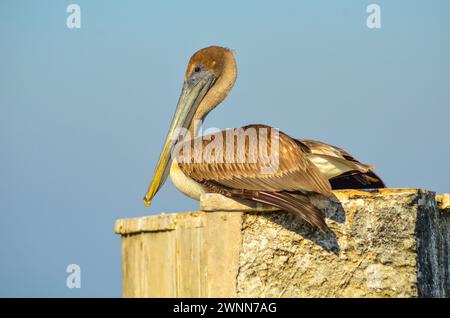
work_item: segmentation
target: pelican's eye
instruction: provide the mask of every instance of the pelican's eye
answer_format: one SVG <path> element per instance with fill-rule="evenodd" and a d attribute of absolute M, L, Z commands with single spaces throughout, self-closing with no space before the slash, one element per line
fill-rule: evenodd
<path fill-rule="evenodd" d="M 205 69 L 203 65 L 199 64 L 200 65 L 196 65 L 192 70 L 189 77 L 189 85 L 194 85 L 198 83 L 207 73 L 208 72 L 207 69 Z"/>

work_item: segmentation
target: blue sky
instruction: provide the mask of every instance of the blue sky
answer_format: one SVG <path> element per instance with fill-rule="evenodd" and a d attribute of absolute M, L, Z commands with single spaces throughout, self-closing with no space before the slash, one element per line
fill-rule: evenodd
<path fill-rule="evenodd" d="M 191 54 L 200 48 L 214 44 L 232 48 L 236 53 L 240 73 L 235 88 L 222 105 L 211 113 L 205 123 L 206 127 L 230 128 L 253 123 L 270 124 L 293 136 L 317 139 L 343 147 L 363 161 L 374 165 L 390 187 L 426 188 L 440 193 L 450 191 L 450 127 L 450 1 L 217 1 L 48 1 L 2 0 L 0 4 L 0 217 L 0 296 L 121 296 L 120 238 L 113 233 L 114 221 L 119 218 L 198 209 L 197 203 L 179 193 L 168 181 L 148 209 L 142 202 L 178 98 L 185 66 Z M 66 266 L 72 262 L 81 266 L 82 288 L 69 290 L 66 286 Z M 372 3 L 380 4 L 382 27 L 377 30 L 366 28 L 366 7 Z M 81 29 L 68 29 L 66 7 L 73 2 L 81 6 Z"/>

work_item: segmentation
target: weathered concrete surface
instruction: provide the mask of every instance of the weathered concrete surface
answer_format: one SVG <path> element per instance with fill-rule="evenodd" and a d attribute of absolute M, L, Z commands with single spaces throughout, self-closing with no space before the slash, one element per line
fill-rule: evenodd
<path fill-rule="evenodd" d="M 244 296 L 278 297 L 283 296 L 292 297 L 445 297 L 449 294 L 444 282 L 448 281 L 445 264 L 448 264 L 448 255 L 445 251 L 445 243 L 449 241 L 448 234 L 443 230 L 445 222 L 438 222 L 441 217 L 432 193 L 418 190 L 409 190 L 399 191 L 383 190 L 374 192 L 344 191 L 335 193 L 342 205 L 321 203 L 327 212 L 329 220 L 328 224 L 334 233 L 327 235 L 315 231 L 301 220 L 295 219 L 285 214 L 245 214 L 243 221 L 243 247 L 240 257 L 238 280 L 238 294 Z"/>
<path fill-rule="evenodd" d="M 123 296 L 128 297 L 236 297 L 236 274 L 238 269 L 240 234 L 242 222 L 241 213 L 223 213 L 188 212 L 179 214 L 168 214 L 123 220 L 117 220 L 115 228 L 115 232 L 122 235 L 122 254 Z"/>
<path fill-rule="evenodd" d="M 438 204 L 439 211 L 437 223 L 439 224 L 439 228 L 437 232 L 441 234 L 439 237 L 441 246 L 442 244 L 442 250 L 441 259 L 438 261 L 442 264 L 444 272 L 443 274 L 446 293 L 445 297 L 450 297 L 450 195 L 448 194 L 436 195 L 436 199 Z"/>
<path fill-rule="evenodd" d="M 334 233 L 323 234 L 315 230 L 303 221 L 280 211 L 264 211 L 263 207 L 230 200 L 218 195 L 208 195 L 203 197 L 200 204 L 203 210 L 220 212 L 202 212 L 174 214 L 116 221 L 116 232 L 122 234 L 123 272 L 124 297 L 225 297 L 448 297 L 450 293 L 449 263 L 450 247 L 450 207 L 448 196 L 436 196 L 431 191 L 410 189 L 384 189 L 379 191 L 335 191 L 336 200 L 332 202 L 316 198 L 313 202 L 327 212 L 327 223 Z"/>

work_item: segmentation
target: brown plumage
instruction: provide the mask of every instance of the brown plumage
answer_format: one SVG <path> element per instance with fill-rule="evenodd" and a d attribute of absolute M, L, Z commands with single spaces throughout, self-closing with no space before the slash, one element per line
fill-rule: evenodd
<path fill-rule="evenodd" d="M 242 162 L 238 162 L 238 150 L 241 150 L 237 138 L 233 138 L 231 142 L 227 143 L 227 133 L 231 130 L 219 131 L 223 151 L 217 155 L 213 152 L 209 154 L 205 150 L 218 136 L 208 137 L 198 137 L 194 140 L 185 141 L 178 146 L 180 150 L 180 157 L 186 155 L 183 151 L 187 142 L 190 146 L 189 157 L 176 160 L 179 166 L 184 173 L 198 182 L 209 181 L 214 181 L 224 186 L 232 188 L 256 191 L 305 191 L 318 193 L 326 196 L 331 194 L 331 188 L 329 183 L 320 172 L 307 158 L 303 149 L 299 147 L 295 140 L 280 131 L 276 139 L 278 146 L 278 153 L 272 154 L 278 157 L 278 168 L 272 173 L 263 173 L 264 169 L 267 165 L 258 154 L 259 149 L 255 149 L 253 158 L 249 147 L 250 141 L 246 139 L 244 156 Z M 262 133 L 267 132 L 266 144 L 269 154 L 272 150 L 271 127 L 264 125 L 249 125 L 241 128 L 243 133 L 253 128 L 258 139 Z M 227 151 L 234 151 L 233 160 L 227 160 Z M 200 155 L 204 158 L 199 162 L 195 162 Z M 202 147 L 195 147 L 199 143 L 203 143 Z M 264 141 L 258 140 L 258 144 Z M 208 154 L 211 158 L 206 158 Z"/>
<path fill-rule="evenodd" d="M 366 189 L 385 188 L 386 186 L 380 177 L 373 172 L 374 166 L 363 164 L 342 148 L 314 140 L 300 139 L 296 140 L 302 145 L 304 150 L 309 153 L 315 155 L 334 157 L 337 160 L 341 160 L 354 169 L 329 179 L 329 181 L 333 190 L 344 189 Z"/>
<path fill-rule="evenodd" d="M 245 161 L 240 163 L 227 162 L 226 154 L 230 147 L 234 154 L 234 158 L 238 157 L 237 149 L 241 149 L 238 144 L 238 138 L 233 138 L 231 143 L 226 143 L 228 130 L 219 132 L 215 137 L 199 137 L 194 140 L 185 141 L 179 145 L 179 155 L 177 159 L 178 165 L 184 174 L 206 187 L 210 192 L 219 193 L 232 198 L 249 200 L 280 208 L 301 217 L 314 226 L 316 226 L 323 231 L 327 231 L 324 212 L 313 205 L 307 197 L 307 193 L 316 193 L 326 196 L 332 196 L 330 183 L 323 176 L 320 172 L 306 157 L 306 153 L 297 143 L 294 139 L 281 132 L 274 141 L 278 142 L 278 168 L 270 173 L 264 173 L 264 168 L 267 164 L 261 160 L 260 156 L 251 157 L 248 139 L 245 145 Z M 206 152 L 204 150 L 216 138 L 221 138 L 223 146 L 223 152 L 217 156 L 213 153 L 208 161 L 195 162 L 198 156 L 205 156 Z M 258 138 L 263 130 L 267 132 L 267 145 L 268 153 L 276 150 L 272 148 L 272 128 L 264 125 L 249 125 L 242 128 L 241 133 L 254 129 Z M 187 146 L 190 151 L 183 151 Z M 200 143 L 202 147 L 195 147 Z"/>
<path fill-rule="evenodd" d="M 302 218 L 310 224 L 318 228 L 323 232 L 330 231 L 325 221 L 325 213 L 321 210 L 311 203 L 307 194 L 300 191 L 291 192 L 287 191 L 281 191 L 277 192 L 269 191 L 251 191 L 243 189 L 236 189 L 227 187 L 212 181 L 203 181 L 202 184 L 212 193 L 217 193 L 235 199 L 242 199 L 256 202 L 275 207 L 288 212 L 295 216 Z"/>
<path fill-rule="evenodd" d="M 183 87 L 177 108 L 155 171 L 155 175 L 144 199 L 147 206 L 167 178 L 169 167 L 172 180 L 179 190 L 193 198 L 199 199 L 202 193 L 208 192 L 219 193 L 229 197 L 254 201 L 279 208 L 300 217 L 323 231 L 327 230 L 324 213 L 310 202 L 308 195 L 314 193 L 327 197 L 332 195 L 331 189 L 353 184 L 356 188 L 365 185 L 385 185 L 372 171 L 372 167 L 361 163 L 342 149 L 316 141 L 295 139 L 281 132 L 276 133 L 267 125 L 251 125 L 238 129 L 239 133 L 244 133 L 251 130 L 257 131 L 256 137 L 258 146 L 265 135 L 267 153 L 277 158 L 276 162 L 264 160 L 246 142 L 244 147 L 239 147 L 238 143 L 239 137 L 233 137 L 231 144 L 227 136 L 230 130 L 220 132 L 212 136 L 195 138 L 197 130 L 195 120 L 201 120 L 226 97 L 236 81 L 237 70 L 234 54 L 226 48 L 214 46 L 197 51 L 191 58 L 185 73 Z M 180 140 L 174 141 L 173 134 L 180 128 L 187 128 L 189 133 Z M 174 150 L 177 161 L 173 163 L 170 155 Z M 213 149 L 215 145 L 221 145 L 222 153 Z M 242 160 L 230 161 L 228 156 L 232 155 Z M 262 130 L 267 134 L 261 135 Z M 275 169 L 269 169 L 275 165 Z"/>

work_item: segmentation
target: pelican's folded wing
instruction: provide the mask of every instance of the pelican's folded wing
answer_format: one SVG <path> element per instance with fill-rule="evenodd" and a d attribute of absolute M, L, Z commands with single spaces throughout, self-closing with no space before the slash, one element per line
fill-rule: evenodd
<path fill-rule="evenodd" d="M 177 158 L 178 164 L 182 172 L 199 183 L 212 182 L 216 185 L 221 185 L 228 188 L 240 190 L 277 192 L 282 191 L 303 191 L 320 193 L 327 196 L 331 194 L 331 187 L 329 181 L 322 175 L 318 169 L 307 157 L 305 152 L 294 139 L 265 125 L 250 125 L 240 129 L 226 130 L 213 135 L 200 137 L 183 143 L 178 146 L 179 152 Z"/>
<path fill-rule="evenodd" d="M 385 188 L 385 184 L 379 176 L 372 171 L 375 167 L 362 163 L 342 148 L 314 140 L 297 139 L 298 144 L 308 154 L 310 161 L 314 162 L 321 172 L 328 177 L 330 183 L 333 189 L 353 189 L 376 188 Z"/>

